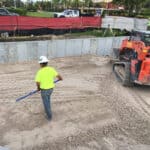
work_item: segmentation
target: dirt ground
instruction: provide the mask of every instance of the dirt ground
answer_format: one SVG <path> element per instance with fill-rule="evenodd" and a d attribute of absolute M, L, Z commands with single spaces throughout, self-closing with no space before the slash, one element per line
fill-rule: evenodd
<path fill-rule="evenodd" d="M 127 88 L 123 87 L 116 79 L 112 71 L 112 67 L 108 58 L 86 55 L 88 56 L 61 58 L 50 60 L 50 65 L 54 66 L 65 79 L 57 84 L 52 97 L 52 102 L 53 120 L 50 122 L 46 120 L 44 111 L 40 96 L 40 93 L 34 95 L 27 99 L 16 103 L 15 99 L 35 89 L 34 76 L 39 67 L 36 61 L 32 62 L 15 64 L 0 65 L 0 146 L 6 147 L 12 150 L 150 150 L 150 87 L 143 86 L 139 86 Z"/>

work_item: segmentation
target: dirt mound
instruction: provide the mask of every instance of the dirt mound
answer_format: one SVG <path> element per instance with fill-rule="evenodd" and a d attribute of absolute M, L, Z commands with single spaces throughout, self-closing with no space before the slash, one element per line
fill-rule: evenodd
<path fill-rule="evenodd" d="M 65 79 L 61 82 L 57 83 L 57 84 L 52 97 L 52 102 L 53 120 L 49 123 L 45 118 L 45 116 L 42 103 L 41 102 L 40 93 L 17 103 L 16 104 L 15 99 L 22 95 L 35 89 L 34 76 L 39 67 L 37 62 L 23 63 L 11 65 L 0 65 L 0 83 L 1 87 L 0 98 L 0 146 L 4 146 L 9 148 L 12 150 L 18 150 L 22 149 L 27 150 L 56 150 L 119 150 L 150 150 L 150 100 L 150 96 L 149 87 L 138 87 L 128 88 L 122 87 L 115 78 L 108 58 L 93 56 L 83 56 L 81 57 L 71 57 L 54 59 L 50 60 L 50 64 L 56 68 Z"/>

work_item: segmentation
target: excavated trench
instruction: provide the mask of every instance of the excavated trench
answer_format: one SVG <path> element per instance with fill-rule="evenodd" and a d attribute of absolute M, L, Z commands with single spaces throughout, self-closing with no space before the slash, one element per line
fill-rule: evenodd
<path fill-rule="evenodd" d="M 15 99 L 35 89 L 34 76 L 39 67 L 36 62 L 0 65 L 0 104 L 0 146 L 7 147 L 11 150 L 150 150 L 150 87 L 145 86 L 141 86 L 126 88 L 119 83 L 112 72 L 112 66 L 109 62 L 109 58 L 88 55 L 80 57 L 71 57 L 52 59 L 49 64 L 55 67 L 65 79 L 57 84 L 52 97 L 52 102 L 53 120 L 49 123 L 45 118 L 44 111 L 40 96 L 40 93 L 36 94 L 25 100 L 16 103 Z"/>

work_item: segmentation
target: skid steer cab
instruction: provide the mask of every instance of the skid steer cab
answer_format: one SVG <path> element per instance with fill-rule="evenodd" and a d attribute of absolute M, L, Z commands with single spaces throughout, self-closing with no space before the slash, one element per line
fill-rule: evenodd
<path fill-rule="evenodd" d="M 134 30 L 129 38 L 122 41 L 121 46 L 120 48 L 116 49 L 116 48 L 113 50 L 115 55 L 115 58 L 117 58 L 113 65 L 113 70 L 117 78 L 121 81 L 124 86 L 130 86 L 135 84 L 133 83 L 144 85 L 150 85 L 150 31 L 140 31 Z"/>

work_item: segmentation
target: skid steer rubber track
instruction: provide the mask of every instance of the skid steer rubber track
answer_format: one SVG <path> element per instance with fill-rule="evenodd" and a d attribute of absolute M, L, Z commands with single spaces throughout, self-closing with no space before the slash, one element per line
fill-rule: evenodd
<path fill-rule="evenodd" d="M 124 86 L 133 86 L 133 83 L 131 82 L 130 75 L 130 63 L 128 62 L 117 62 L 113 64 L 113 71 L 115 74 L 117 78 L 122 84 Z"/>

